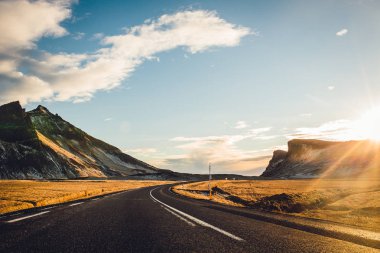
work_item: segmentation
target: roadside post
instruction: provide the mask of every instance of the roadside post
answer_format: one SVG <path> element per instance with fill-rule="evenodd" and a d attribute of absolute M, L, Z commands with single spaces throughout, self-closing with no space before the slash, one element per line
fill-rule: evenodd
<path fill-rule="evenodd" d="M 209 185 L 208 183 L 209 189 L 209 197 L 210 201 L 212 199 L 212 195 L 211 182 L 212 178 L 211 173 L 211 163 L 209 163 Z"/>

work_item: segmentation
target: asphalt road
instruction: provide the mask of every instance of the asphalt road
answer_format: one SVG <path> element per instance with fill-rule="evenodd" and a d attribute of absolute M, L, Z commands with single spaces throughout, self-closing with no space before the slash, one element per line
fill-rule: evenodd
<path fill-rule="evenodd" d="M 380 252 L 378 250 L 348 242 L 262 221 L 227 211 L 218 205 L 202 201 L 192 200 L 175 194 L 169 191 L 169 186 L 159 186 L 129 191 L 90 200 L 80 201 L 52 207 L 44 208 L 0 218 L 0 252 L 177 252 L 351 252 Z"/>

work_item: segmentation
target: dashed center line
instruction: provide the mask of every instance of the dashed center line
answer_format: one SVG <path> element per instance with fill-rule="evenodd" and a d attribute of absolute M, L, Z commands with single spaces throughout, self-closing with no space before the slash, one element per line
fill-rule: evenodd
<path fill-rule="evenodd" d="M 83 202 L 77 202 L 79 203 L 74 203 L 68 206 L 74 206 L 79 205 L 85 203 Z"/>
<path fill-rule="evenodd" d="M 42 212 L 35 214 L 27 216 L 26 216 L 19 218 L 7 221 L 7 223 L 12 223 L 16 222 L 30 218 L 41 215 L 45 214 L 51 211 L 45 211 L 43 212 Z"/>

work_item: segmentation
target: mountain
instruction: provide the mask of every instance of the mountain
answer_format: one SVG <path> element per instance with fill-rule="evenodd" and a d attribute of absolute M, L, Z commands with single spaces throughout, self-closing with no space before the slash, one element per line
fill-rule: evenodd
<path fill-rule="evenodd" d="M 71 178 L 110 177 L 123 177 L 133 175 L 147 175 L 151 178 L 166 178 L 172 171 L 161 170 L 122 152 L 117 148 L 93 137 L 66 121 L 56 114 L 52 114 L 47 108 L 40 106 L 26 113 L 18 102 L 13 102 L 0 106 L 0 178 L 13 178 L 17 179 L 30 178 L 52 178 L 56 179 Z"/>
<path fill-rule="evenodd" d="M 371 177 L 379 177 L 378 169 L 380 164 L 380 144 L 366 140 L 360 141 L 334 142 L 317 140 L 295 139 L 288 142 L 288 151 L 278 150 L 274 151 L 273 156 L 266 169 L 261 176 L 263 177 L 286 178 L 316 178 L 320 177 L 333 178 L 356 177 L 360 176 Z"/>

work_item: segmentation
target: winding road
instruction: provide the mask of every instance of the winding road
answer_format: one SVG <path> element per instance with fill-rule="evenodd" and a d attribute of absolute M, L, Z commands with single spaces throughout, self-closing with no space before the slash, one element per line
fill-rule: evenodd
<path fill-rule="evenodd" d="M 203 201 L 189 199 L 172 193 L 168 186 L 150 187 L 122 192 L 101 197 L 37 209 L 0 217 L 0 252 L 351 252 L 380 252 L 376 249 L 300 230 L 259 220 L 239 213 L 239 208 L 227 208 L 221 205 Z"/>

